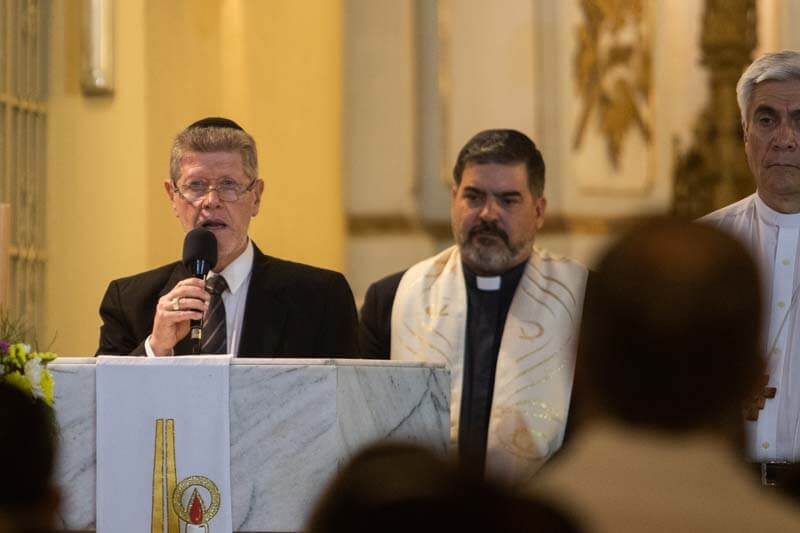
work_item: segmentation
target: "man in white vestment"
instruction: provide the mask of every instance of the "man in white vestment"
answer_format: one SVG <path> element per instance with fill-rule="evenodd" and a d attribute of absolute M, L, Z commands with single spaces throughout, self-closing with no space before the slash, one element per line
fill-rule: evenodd
<path fill-rule="evenodd" d="M 576 519 L 584 531 L 600 533 L 625 531 L 655 533 L 694 532 L 777 532 L 800 531 L 800 511 L 773 490 L 764 490 L 742 456 L 742 405 L 757 385 L 764 365 L 759 353 L 761 292 L 757 266 L 740 242 L 716 229 L 683 221 L 656 219 L 636 229 L 612 247 L 593 272 L 591 294 L 585 307 L 579 352 L 582 400 L 593 409 L 563 453 L 546 465 L 533 482 L 534 491 Z"/>
<path fill-rule="evenodd" d="M 763 409 L 753 408 L 747 427 L 749 457 L 759 463 L 796 462 L 800 459 L 800 306 L 797 301 L 800 282 L 800 120 L 800 53 L 793 51 L 765 54 L 750 65 L 737 83 L 737 97 L 741 113 L 747 159 L 757 185 L 757 192 L 742 200 L 703 217 L 701 221 L 713 225 L 738 237 L 753 253 L 761 267 L 767 311 L 762 350 L 767 364 L 764 386 L 756 399 Z"/>
<path fill-rule="evenodd" d="M 361 315 L 360 340 L 362 352 L 369 355 L 391 355 L 391 359 L 443 363 L 451 370 L 451 439 L 465 467 L 518 481 L 527 480 L 562 444 L 571 392 L 577 327 L 580 319 L 587 272 L 584 266 L 534 246 L 535 235 L 545 221 L 544 160 L 530 138 L 515 130 L 486 130 L 475 135 L 460 151 L 453 173 L 451 220 L 456 245 L 401 272 L 374 283 L 368 290 Z"/>

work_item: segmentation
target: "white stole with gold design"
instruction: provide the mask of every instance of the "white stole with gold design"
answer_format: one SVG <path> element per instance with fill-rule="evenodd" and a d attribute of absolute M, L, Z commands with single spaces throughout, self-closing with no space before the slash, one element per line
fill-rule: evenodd
<path fill-rule="evenodd" d="M 583 265 L 535 247 L 511 302 L 499 349 L 487 444 L 486 470 L 488 474 L 521 483 L 526 482 L 562 444 L 572 384 L 577 336 L 588 270 Z M 459 249 L 455 246 L 411 267 L 402 278 L 393 303 L 391 325 L 391 359 L 443 363 L 451 370 L 451 444 L 457 445 L 462 389 L 464 348 L 466 339 L 467 297 Z"/>

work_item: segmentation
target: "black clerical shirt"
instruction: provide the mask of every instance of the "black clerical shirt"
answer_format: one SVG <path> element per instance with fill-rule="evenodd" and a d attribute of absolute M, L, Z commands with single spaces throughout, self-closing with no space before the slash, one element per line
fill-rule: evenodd
<path fill-rule="evenodd" d="M 465 467 L 482 475 L 484 468 L 489 422 L 495 378 L 496 363 L 508 311 L 513 297 L 527 263 L 524 262 L 499 276 L 499 288 L 486 290 L 486 286 L 497 285 L 496 280 L 479 280 L 478 276 L 462 264 L 467 292 L 467 315 L 466 338 L 464 356 L 462 396 L 459 421 L 459 459 Z"/>

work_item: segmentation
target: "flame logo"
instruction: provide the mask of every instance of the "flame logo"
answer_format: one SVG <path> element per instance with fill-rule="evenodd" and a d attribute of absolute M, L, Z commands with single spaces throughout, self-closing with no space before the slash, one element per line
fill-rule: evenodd
<path fill-rule="evenodd" d="M 172 495 L 172 503 L 173 509 L 180 519 L 188 524 L 197 525 L 207 524 L 216 514 L 220 507 L 220 492 L 214 482 L 203 476 L 189 476 L 181 481 L 175 488 Z M 199 488 L 205 489 L 210 497 L 210 503 L 207 507 L 198 489 Z M 184 506 L 184 495 L 189 489 L 193 489 L 188 501 Z"/>
<path fill-rule="evenodd" d="M 187 510 L 191 524 L 197 525 L 203 523 L 204 509 L 203 502 L 198 493 L 197 489 L 194 488 Z"/>

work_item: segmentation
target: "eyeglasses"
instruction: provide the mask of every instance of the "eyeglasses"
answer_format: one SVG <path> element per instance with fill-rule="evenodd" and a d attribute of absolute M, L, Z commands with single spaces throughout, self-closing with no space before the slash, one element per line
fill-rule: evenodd
<path fill-rule="evenodd" d="M 220 200 L 227 202 L 236 202 L 242 196 L 251 190 L 258 179 L 253 179 L 248 186 L 242 187 L 235 181 L 231 179 L 224 179 L 215 186 L 210 186 L 206 181 L 192 181 L 179 187 L 174 185 L 172 190 L 177 193 L 188 202 L 193 203 L 205 198 L 212 190 L 216 191 Z"/>

